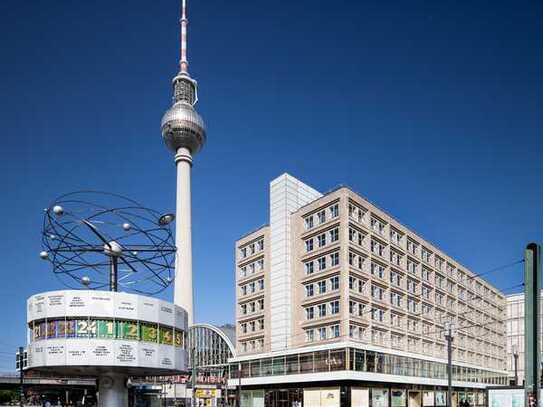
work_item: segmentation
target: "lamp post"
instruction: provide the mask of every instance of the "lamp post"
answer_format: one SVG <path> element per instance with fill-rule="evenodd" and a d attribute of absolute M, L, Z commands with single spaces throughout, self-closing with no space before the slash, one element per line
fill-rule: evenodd
<path fill-rule="evenodd" d="M 447 366 L 448 385 L 447 398 L 447 406 L 452 407 L 452 345 L 454 334 L 454 324 L 450 322 L 445 322 L 445 332 L 446 330 L 445 338 L 447 342 L 448 365 Z"/>
<path fill-rule="evenodd" d="M 512 350 L 514 363 L 514 385 L 517 386 L 518 386 L 518 358 L 519 356 L 518 351 L 518 347 L 516 344 L 512 346 Z"/>

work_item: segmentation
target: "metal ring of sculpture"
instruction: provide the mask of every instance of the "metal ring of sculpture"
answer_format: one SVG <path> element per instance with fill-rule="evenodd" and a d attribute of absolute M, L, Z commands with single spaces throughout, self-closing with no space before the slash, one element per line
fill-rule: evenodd
<path fill-rule="evenodd" d="M 133 200 L 116 194 L 94 191 L 77 191 L 60 196 L 45 210 L 42 237 L 43 250 L 40 254 L 41 258 L 50 262 L 56 276 L 69 288 L 106 289 L 152 295 L 159 293 L 167 288 L 173 280 L 176 247 L 170 225 L 176 216 L 172 214 L 161 214 L 140 204 Z"/>

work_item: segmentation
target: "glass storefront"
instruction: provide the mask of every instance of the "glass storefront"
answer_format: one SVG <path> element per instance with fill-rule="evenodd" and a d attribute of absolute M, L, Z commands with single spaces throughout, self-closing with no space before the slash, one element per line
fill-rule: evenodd
<path fill-rule="evenodd" d="M 447 380 L 447 363 L 436 362 L 413 358 L 393 355 L 366 350 L 350 348 L 337 349 L 311 352 L 246 361 L 241 363 L 241 374 L 243 378 L 312 373 L 349 370 L 363 372 L 371 372 L 401 376 L 407 376 Z M 453 365 L 453 380 L 458 381 L 499 385 L 505 385 L 507 381 L 507 373 L 498 373 L 486 370 Z M 231 378 L 239 378 L 238 363 L 231 363 L 229 373 Z"/>
<path fill-rule="evenodd" d="M 446 402 L 446 392 L 442 390 L 431 391 L 421 390 L 411 390 L 378 384 L 374 387 L 362 387 L 345 385 L 341 386 L 325 387 L 314 386 L 300 387 L 293 383 L 291 388 L 280 388 L 249 390 L 243 390 L 241 407 L 429 407 L 444 406 Z M 458 406 L 456 401 L 465 399 L 469 401 L 471 407 L 481 407 L 485 406 L 484 390 L 452 392 L 453 406 Z"/>

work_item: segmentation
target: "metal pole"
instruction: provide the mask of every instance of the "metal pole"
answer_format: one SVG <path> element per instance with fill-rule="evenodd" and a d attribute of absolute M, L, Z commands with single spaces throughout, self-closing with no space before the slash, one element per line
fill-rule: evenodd
<path fill-rule="evenodd" d="M 111 256 L 111 260 L 110 281 L 110 291 L 117 292 L 118 288 L 117 285 L 118 277 L 118 258 L 115 256 Z"/>
<path fill-rule="evenodd" d="M 541 359 L 540 346 L 540 307 L 541 285 L 541 249 L 539 245 L 535 243 L 529 243 L 525 250 L 525 271 L 524 275 L 525 287 L 525 330 L 524 334 L 525 346 L 525 405 L 528 407 L 534 407 L 539 405 L 538 399 L 539 399 Z"/>
<path fill-rule="evenodd" d="M 24 407 L 24 372 L 23 368 L 24 354 L 24 349 L 23 347 L 19 347 L 19 359 L 20 379 L 20 407 Z"/>
<path fill-rule="evenodd" d="M 452 324 L 447 322 L 446 327 L 447 332 L 445 336 L 447 343 L 448 364 L 447 367 L 448 384 L 447 399 L 447 406 L 452 407 L 452 351 L 453 331 Z"/>
<path fill-rule="evenodd" d="M 192 385 L 192 407 L 196 407 L 196 384 L 197 382 L 196 377 L 197 373 L 196 362 L 196 349 L 194 345 L 192 348 L 191 362 L 192 372 L 192 379 L 191 377 Z"/>
<path fill-rule="evenodd" d="M 518 353 L 514 353 L 514 380 L 515 386 L 518 386 Z"/>
<path fill-rule="evenodd" d="M 242 377 L 242 370 L 241 366 L 242 366 L 241 362 L 239 362 L 238 367 L 238 386 L 237 403 L 237 407 L 240 407 L 241 405 L 241 399 Z"/>

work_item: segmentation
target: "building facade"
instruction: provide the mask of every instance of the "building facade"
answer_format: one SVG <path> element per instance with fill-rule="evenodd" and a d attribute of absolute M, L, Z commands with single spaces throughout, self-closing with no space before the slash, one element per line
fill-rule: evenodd
<path fill-rule="evenodd" d="M 426 393 L 426 405 L 432 397 L 438 406 L 439 389 L 446 384 L 446 357 L 445 327 L 448 322 L 456 328 L 453 344 L 454 380 L 459 389 L 458 397 L 474 397 L 477 405 L 477 393 L 467 390 L 484 388 L 486 384 L 504 384 L 507 380 L 505 350 L 505 298 L 502 293 L 435 246 L 350 189 L 341 187 L 324 195 L 285 173 L 270 184 L 270 223 L 236 242 L 237 338 L 238 357 L 232 359 L 231 375 L 238 377 L 241 366 L 242 383 L 253 388 L 260 385 L 310 382 L 321 387 L 332 380 L 342 384 L 333 391 L 351 400 L 367 396 L 352 395 L 352 385 L 375 382 L 398 384 L 385 387 L 387 403 L 393 403 L 392 396 L 394 390 L 401 401 L 409 398 L 398 385 L 408 383 L 420 387 L 421 393 L 414 396 L 414 403 Z"/>

